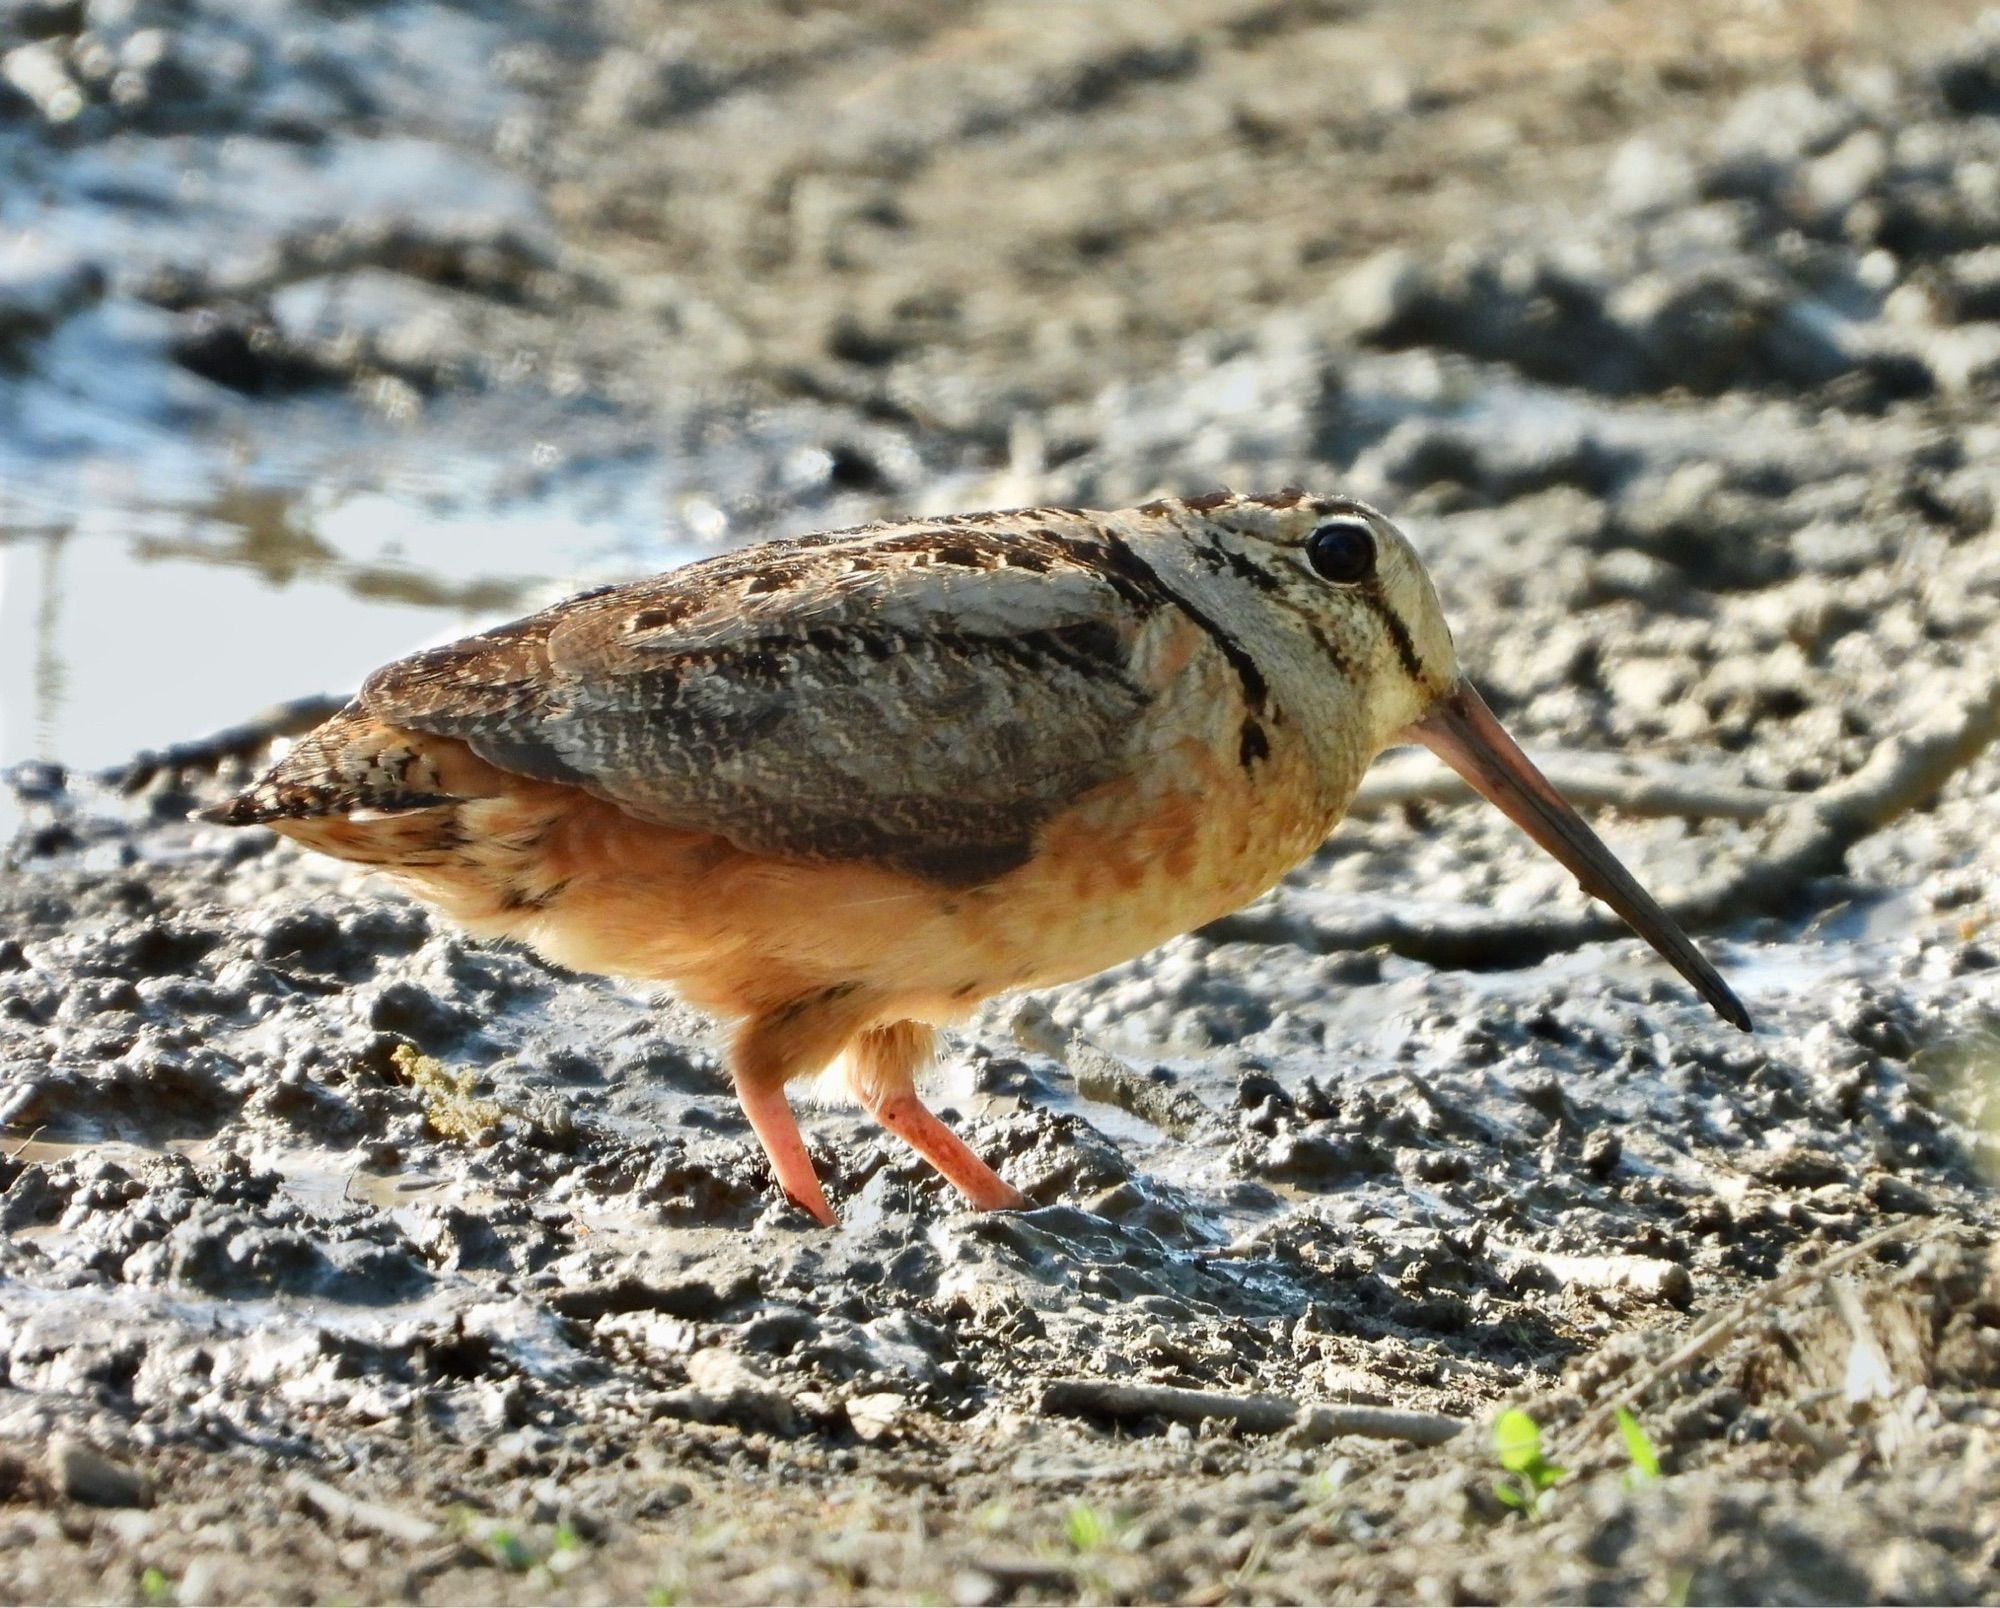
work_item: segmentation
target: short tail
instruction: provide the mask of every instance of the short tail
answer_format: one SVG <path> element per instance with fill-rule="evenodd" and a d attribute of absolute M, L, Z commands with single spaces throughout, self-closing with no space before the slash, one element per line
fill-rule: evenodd
<path fill-rule="evenodd" d="M 194 812 L 194 819 L 234 827 L 320 819 L 363 811 L 387 813 L 426 809 L 454 802 L 433 761 L 413 735 L 381 722 L 354 702 L 301 739 L 284 758 L 251 787 L 227 801 Z"/>

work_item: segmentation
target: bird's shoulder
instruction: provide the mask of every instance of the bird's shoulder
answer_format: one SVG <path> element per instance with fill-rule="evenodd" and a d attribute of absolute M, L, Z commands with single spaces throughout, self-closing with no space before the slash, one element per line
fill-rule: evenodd
<path fill-rule="evenodd" d="M 481 719 L 556 688 L 605 690 L 698 663 L 712 677 L 810 674 L 821 660 L 890 655 L 926 645 L 939 650 L 1020 639 L 1029 649 L 1046 632 L 1093 636 L 1108 666 L 1116 661 L 1118 647 L 1173 598 L 1100 517 L 1076 510 L 1034 508 L 894 522 L 768 542 L 715 556 L 648 579 L 587 591 L 519 620 L 395 661 L 369 678 L 363 700 L 385 715 L 421 726 L 428 718 Z"/>

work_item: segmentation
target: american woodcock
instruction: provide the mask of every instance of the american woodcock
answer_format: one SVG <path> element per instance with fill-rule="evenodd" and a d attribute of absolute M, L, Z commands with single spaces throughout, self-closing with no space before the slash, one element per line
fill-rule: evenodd
<path fill-rule="evenodd" d="M 728 1062 L 740 1101 L 786 1193 L 825 1223 L 834 1220 L 785 1096 L 786 1083 L 841 1058 L 852 1094 L 981 1208 L 1016 1207 L 1023 1199 L 920 1101 L 915 1083 L 934 1053 L 934 1034 L 998 992 L 1064 983 L 1125 960 L 1250 901 L 1315 850 L 1340 818 L 1372 758 L 1400 741 L 1425 742 L 1631 924 L 1729 1021 L 1747 1029 L 1748 1014 L 1715 971 L 1508 737 L 1461 671 L 1431 582 L 1407 538 L 1361 502 L 1290 491 L 1264 496 L 1213 495 L 1113 512 L 1033 509 L 891 523 L 746 547 L 652 579 L 585 593 L 522 620 L 390 664 L 251 789 L 203 816 L 228 825 L 265 824 L 319 851 L 383 869 L 476 934 L 520 939 L 564 967 L 661 982 L 735 1026 Z"/>

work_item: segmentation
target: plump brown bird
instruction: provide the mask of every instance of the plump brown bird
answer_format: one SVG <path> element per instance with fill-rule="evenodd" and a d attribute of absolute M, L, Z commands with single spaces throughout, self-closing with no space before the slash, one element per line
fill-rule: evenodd
<path fill-rule="evenodd" d="M 269 826 L 313 848 L 386 871 L 476 934 L 521 939 L 564 967 L 661 982 L 735 1026 L 729 1061 L 738 1096 L 785 1192 L 825 1223 L 834 1220 L 787 1102 L 785 1084 L 843 1057 L 851 1092 L 982 1209 L 1024 1200 L 920 1102 L 915 1081 L 934 1053 L 934 1032 L 1000 992 L 1068 982 L 1120 962 L 1254 899 L 1319 846 L 1384 747 L 1426 742 L 1651 942 L 1724 1018 L 1747 1029 L 1747 1013 L 1718 975 L 1511 741 L 1461 671 L 1432 585 L 1410 543 L 1383 515 L 1353 499 L 1288 492 L 1163 500 L 1120 512 L 1031 509 L 891 523 L 752 546 L 636 583 L 588 592 L 524 619 L 390 664 L 254 786 L 204 819 Z"/>

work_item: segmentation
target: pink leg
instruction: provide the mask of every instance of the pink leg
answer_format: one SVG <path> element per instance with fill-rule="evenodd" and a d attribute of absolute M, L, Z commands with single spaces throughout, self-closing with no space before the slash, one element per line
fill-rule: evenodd
<path fill-rule="evenodd" d="M 1008 1184 L 920 1101 L 914 1086 L 916 1072 L 933 1051 L 932 1031 L 918 1023 L 902 1022 L 871 1029 L 859 1036 L 850 1047 L 850 1081 L 860 1100 L 885 1128 L 902 1138 L 980 1210 L 1019 1210 L 1030 1205 L 1025 1196 Z"/>
<path fill-rule="evenodd" d="M 835 1226 L 838 1220 L 827 1201 L 781 1084 L 759 1087 L 738 1082 L 738 1099 L 769 1159 L 778 1182 L 788 1197 L 827 1226 Z"/>
<path fill-rule="evenodd" d="M 850 993 L 838 991 L 806 998 L 745 1022 L 738 1031 L 729 1057 L 738 1099 L 772 1166 L 777 1181 L 788 1197 L 827 1227 L 838 1221 L 829 1205 L 784 1092 L 790 1078 L 816 1071 L 830 1061 L 855 1026 L 852 1013 L 840 1010 Z"/>
<path fill-rule="evenodd" d="M 964 1195 L 979 1211 L 1025 1209 L 1029 1201 L 975 1154 L 946 1124 L 929 1111 L 913 1092 L 893 1097 L 872 1110 L 884 1127 L 901 1137 Z"/>

